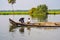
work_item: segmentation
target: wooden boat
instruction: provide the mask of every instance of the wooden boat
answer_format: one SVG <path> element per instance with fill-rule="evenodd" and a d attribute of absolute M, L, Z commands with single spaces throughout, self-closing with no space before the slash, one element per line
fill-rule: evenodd
<path fill-rule="evenodd" d="M 37 27 L 60 27 L 60 23 L 58 23 L 46 22 L 34 23 L 29 23 L 31 24 L 24 23 L 16 22 L 9 18 L 10 25 L 11 24 L 14 26 L 26 26 Z"/>

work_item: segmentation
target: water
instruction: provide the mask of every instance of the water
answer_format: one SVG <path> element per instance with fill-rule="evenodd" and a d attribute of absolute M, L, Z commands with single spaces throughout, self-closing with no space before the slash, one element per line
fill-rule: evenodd
<path fill-rule="evenodd" d="M 18 18 L 24 17 L 26 19 L 23 21 L 27 22 L 27 19 L 30 17 L 31 18 L 31 22 L 38 22 L 38 20 L 36 19 L 32 19 L 29 15 L 15 15 L 14 18 L 13 17 L 12 15 L 0 15 L 0 40 L 60 40 L 60 28 L 58 27 L 53 27 L 55 28 L 51 27 L 52 28 L 47 27 L 43 28 L 45 27 L 38 28 L 34 27 L 36 28 L 31 27 L 33 28 L 28 28 L 24 27 L 24 31 L 23 32 L 19 31 L 21 28 L 22 27 L 16 28 L 15 28 L 13 32 L 9 32 L 10 27 L 9 18 L 13 19 L 14 21 L 20 22 L 18 20 L 20 19 Z M 60 15 L 48 15 L 47 21 L 52 22 L 50 21 L 55 22 L 60 22 L 60 19 L 59 21 L 60 18 L 59 19 L 60 16 Z"/>
<path fill-rule="evenodd" d="M 60 15 L 59 14 L 57 15 L 48 15 L 48 19 L 46 19 L 50 22 L 60 22 Z"/>

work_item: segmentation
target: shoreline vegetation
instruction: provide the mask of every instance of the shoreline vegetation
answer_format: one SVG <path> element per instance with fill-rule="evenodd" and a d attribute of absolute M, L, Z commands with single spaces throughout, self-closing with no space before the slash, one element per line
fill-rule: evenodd
<path fill-rule="evenodd" d="M 13 11 L 15 12 L 10 11 L 4 12 L 5 11 L 1 12 L 0 11 L 0 15 L 29 15 L 28 12 L 23 12 Z"/>
<path fill-rule="evenodd" d="M 29 15 L 29 11 L 27 10 L 28 11 L 24 10 L 25 11 L 21 10 L 23 11 L 13 11 L 15 12 L 11 11 L 0 11 L 0 15 Z M 60 14 L 60 10 L 48 10 L 48 14 L 53 14 L 51 15 Z"/>

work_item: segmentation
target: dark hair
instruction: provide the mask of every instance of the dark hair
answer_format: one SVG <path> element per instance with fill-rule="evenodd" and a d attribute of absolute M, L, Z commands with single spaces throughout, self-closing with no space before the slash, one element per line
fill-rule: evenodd
<path fill-rule="evenodd" d="M 29 17 L 28 19 L 30 19 Z"/>
<path fill-rule="evenodd" d="M 20 18 L 19 21 L 25 20 L 24 19 L 24 18 Z"/>

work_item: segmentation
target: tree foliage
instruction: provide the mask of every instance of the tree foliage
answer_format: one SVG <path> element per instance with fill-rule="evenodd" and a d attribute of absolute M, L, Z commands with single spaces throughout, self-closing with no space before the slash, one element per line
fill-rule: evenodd
<path fill-rule="evenodd" d="M 37 8 L 32 8 L 30 11 L 31 14 L 41 14 L 45 13 L 45 15 L 48 11 L 48 7 L 44 4 L 42 5 L 37 6 Z"/>
<path fill-rule="evenodd" d="M 40 13 L 45 13 L 45 15 L 48 11 L 48 7 L 44 4 L 42 5 L 37 6 L 37 11 L 35 12 Z"/>
<path fill-rule="evenodd" d="M 8 0 L 8 3 L 12 4 L 16 3 L 16 0 Z"/>
<path fill-rule="evenodd" d="M 48 7 L 44 4 L 42 5 L 37 6 L 37 8 L 32 8 L 29 13 L 35 17 L 41 18 L 44 19 L 47 17 L 48 9 Z"/>
<path fill-rule="evenodd" d="M 32 15 L 36 10 L 36 8 L 31 8 L 33 9 L 29 10 L 29 14 Z"/>

